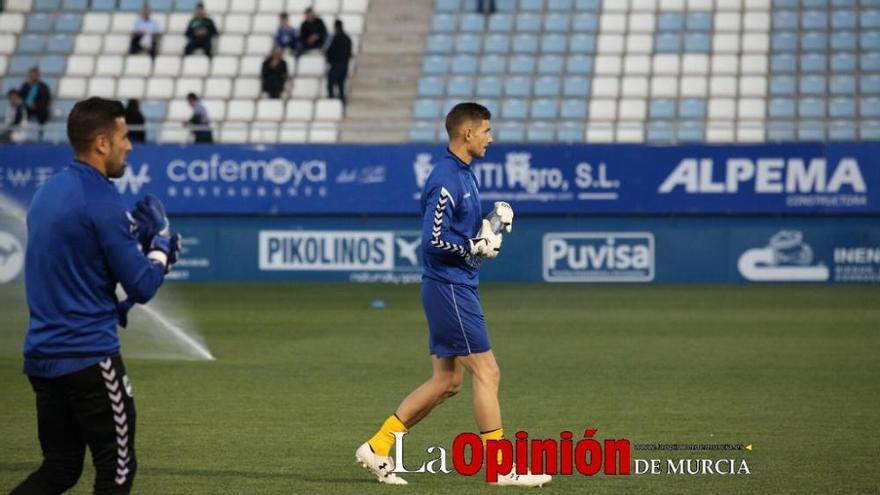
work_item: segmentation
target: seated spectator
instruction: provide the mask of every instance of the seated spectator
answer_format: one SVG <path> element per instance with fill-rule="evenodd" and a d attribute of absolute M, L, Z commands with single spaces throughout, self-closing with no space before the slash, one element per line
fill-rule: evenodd
<path fill-rule="evenodd" d="M 334 22 L 334 33 L 329 46 L 325 54 L 329 67 L 327 75 L 327 89 L 329 98 L 337 97 L 336 90 L 338 90 L 338 97 L 345 106 L 346 101 L 344 90 L 344 86 L 348 73 L 349 64 L 352 54 L 352 41 L 343 28 L 343 22 L 338 19 Z"/>
<path fill-rule="evenodd" d="M 297 56 L 301 55 L 307 51 L 313 49 L 322 49 L 327 39 L 327 29 L 322 19 L 315 14 L 313 9 L 310 7 L 305 10 L 305 18 L 300 27 L 300 42 L 297 51 Z"/>
<path fill-rule="evenodd" d="M 188 104 L 193 108 L 193 113 L 186 125 L 190 126 L 191 131 L 194 137 L 194 143 L 213 143 L 212 132 L 210 126 L 210 120 L 205 108 L 194 93 L 189 93 L 187 97 Z"/>
<path fill-rule="evenodd" d="M 263 62 L 261 74 L 262 84 L 262 91 L 268 94 L 271 99 L 278 99 L 283 91 L 288 77 L 288 67 L 286 61 L 282 58 L 283 50 L 281 46 L 275 46 L 272 51 L 269 57 Z"/>
<path fill-rule="evenodd" d="M 495 0 L 477 0 L 477 13 L 492 14 L 496 12 L 496 7 Z"/>
<path fill-rule="evenodd" d="M 185 49 L 185 55 L 192 55 L 197 49 L 201 49 L 209 58 L 212 57 L 212 46 L 213 40 L 219 33 L 212 19 L 206 16 L 204 4 L 198 3 L 194 16 L 189 23 L 185 34 L 188 40 Z"/>
<path fill-rule="evenodd" d="M 28 120 L 35 120 L 41 125 L 48 121 L 50 114 L 50 108 L 51 96 L 49 88 L 45 83 L 40 80 L 40 75 L 38 67 L 34 67 L 29 70 L 27 79 L 22 85 L 19 90 L 26 112 Z"/>
<path fill-rule="evenodd" d="M 290 25 L 287 12 L 280 15 L 280 24 L 275 35 L 275 45 L 280 47 L 283 49 L 289 49 L 294 53 L 296 53 L 298 42 L 298 37 L 296 29 Z"/>
<path fill-rule="evenodd" d="M 21 95 L 18 90 L 10 89 L 7 93 L 7 106 L 3 129 L 0 133 L 0 143 L 17 143 L 24 141 L 24 133 L 23 129 L 26 123 L 25 112 Z"/>
<path fill-rule="evenodd" d="M 135 99 L 130 99 L 127 104 L 125 111 L 125 121 L 129 128 L 128 136 L 130 141 L 133 142 L 144 143 L 146 140 L 145 123 L 145 119 L 139 108 L 139 100 Z"/>
<path fill-rule="evenodd" d="M 129 50 L 129 54 L 138 54 L 145 51 L 155 60 L 158 50 L 158 44 L 161 32 L 161 28 L 158 22 L 151 17 L 151 11 L 148 6 L 144 6 L 141 13 L 141 17 L 136 20 L 131 38 Z"/>

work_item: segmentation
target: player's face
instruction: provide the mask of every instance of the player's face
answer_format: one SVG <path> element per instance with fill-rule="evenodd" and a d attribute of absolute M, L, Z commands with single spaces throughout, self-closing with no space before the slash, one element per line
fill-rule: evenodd
<path fill-rule="evenodd" d="M 484 118 L 477 127 L 472 128 L 469 143 L 469 153 L 474 157 L 481 158 L 485 157 L 488 146 L 492 144 L 493 140 L 491 132 L 490 121 L 485 119 Z"/>
<path fill-rule="evenodd" d="M 120 117 L 116 119 L 116 129 L 110 137 L 110 144 L 106 164 L 107 175 L 111 178 L 117 178 L 123 175 L 125 167 L 127 154 L 131 151 L 132 147 L 131 143 L 128 137 L 128 130 L 124 118 Z"/>

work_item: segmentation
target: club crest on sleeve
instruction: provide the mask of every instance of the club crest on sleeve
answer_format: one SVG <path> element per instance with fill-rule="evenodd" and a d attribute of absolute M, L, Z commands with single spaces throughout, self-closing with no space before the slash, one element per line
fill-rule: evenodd
<path fill-rule="evenodd" d="M 131 235 L 136 236 L 138 230 L 138 226 L 137 223 L 133 217 L 130 212 L 126 212 L 126 216 L 129 222 L 129 230 Z"/>

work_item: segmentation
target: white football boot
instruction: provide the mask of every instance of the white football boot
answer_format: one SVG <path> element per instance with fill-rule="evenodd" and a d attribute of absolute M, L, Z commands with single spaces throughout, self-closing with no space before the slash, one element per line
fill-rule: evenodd
<path fill-rule="evenodd" d="M 395 485 L 404 485 L 409 484 L 405 480 L 399 477 L 393 472 L 394 466 L 393 458 L 389 456 L 380 456 L 374 453 L 367 441 L 357 449 L 355 454 L 357 461 L 360 465 L 374 474 L 380 483 Z"/>
<path fill-rule="evenodd" d="M 499 486 L 511 486 L 534 487 L 540 487 L 550 482 L 553 478 L 549 475 L 543 474 L 532 474 L 530 471 L 525 474 L 516 474 L 516 466 L 514 465 L 510 472 L 505 475 L 499 475 L 496 484 Z"/>

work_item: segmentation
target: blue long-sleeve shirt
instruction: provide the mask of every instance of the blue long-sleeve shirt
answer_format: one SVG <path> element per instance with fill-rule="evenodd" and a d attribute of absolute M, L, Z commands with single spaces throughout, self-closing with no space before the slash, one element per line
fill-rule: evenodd
<path fill-rule="evenodd" d="M 478 287 L 480 258 L 469 255 L 469 239 L 476 237 L 482 221 L 481 208 L 476 178 L 473 173 L 471 167 L 448 150 L 446 154 L 435 166 L 426 181 L 421 198 L 421 209 L 423 217 L 422 230 L 423 277 L 443 282 Z"/>
<path fill-rule="evenodd" d="M 28 237 L 25 265 L 25 286 L 30 315 L 23 351 L 25 357 L 24 370 L 26 374 L 50 378 L 64 375 L 92 365 L 119 352 L 115 287 L 119 282 L 132 302 L 144 303 L 151 299 L 164 280 L 164 267 L 150 261 L 142 252 L 135 236 L 136 227 L 115 186 L 92 166 L 78 161 L 73 162 L 42 184 L 34 196 L 27 215 Z"/>

